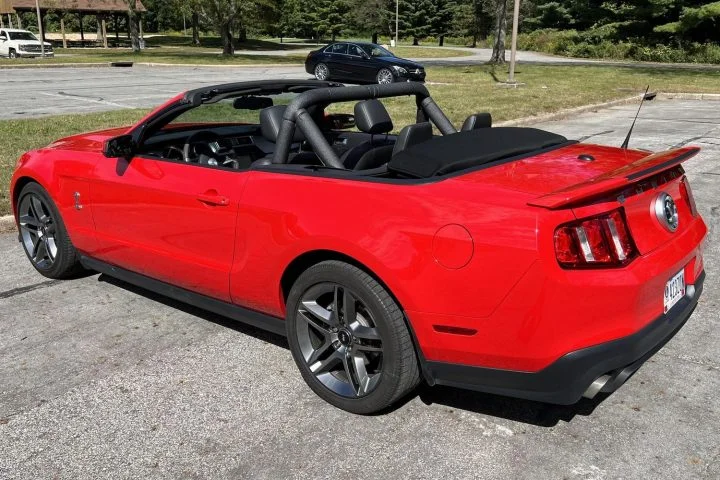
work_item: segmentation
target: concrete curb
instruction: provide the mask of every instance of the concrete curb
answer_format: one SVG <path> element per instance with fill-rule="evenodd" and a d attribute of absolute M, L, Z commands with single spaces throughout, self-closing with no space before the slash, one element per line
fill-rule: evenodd
<path fill-rule="evenodd" d="M 624 98 L 596 104 L 587 105 L 565 109 L 545 114 L 500 122 L 493 126 L 510 126 L 525 125 L 537 123 L 564 119 L 570 116 L 620 105 L 639 102 L 642 95 L 640 94 Z"/>
<path fill-rule="evenodd" d="M 143 62 L 136 62 L 134 66 L 157 67 L 180 67 L 213 68 L 271 68 L 294 67 L 302 67 L 304 63 L 265 64 L 240 64 L 236 65 L 230 64 L 179 64 L 165 63 Z"/>
<path fill-rule="evenodd" d="M 37 64 L 29 64 L 7 65 L 0 65 L 0 70 L 6 69 L 10 70 L 15 69 L 26 69 L 49 68 L 81 68 L 85 67 L 92 68 L 111 67 L 110 62 L 96 63 L 59 63 Z"/>
<path fill-rule="evenodd" d="M 13 215 L 8 215 L 4 216 L 0 216 L 0 233 L 7 233 L 16 231 L 16 227 L 15 220 Z"/>
<path fill-rule="evenodd" d="M 191 67 L 200 68 L 269 68 L 294 67 L 300 67 L 304 65 L 300 62 L 296 63 L 262 64 L 193 64 L 142 62 L 133 62 L 133 66 L 154 67 L 183 67 L 187 68 Z M 108 68 L 113 67 L 112 62 L 104 62 L 102 63 L 59 63 L 35 64 L 0 65 L 0 70 L 7 69 L 33 69 L 56 68 Z M 125 66 L 119 66 L 113 68 L 132 68 Z"/>
<path fill-rule="evenodd" d="M 659 92 L 658 95 L 658 99 L 663 100 L 701 100 L 716 101 L 720 101 L 720 94 L 708 93 L 669 93 Z"/>

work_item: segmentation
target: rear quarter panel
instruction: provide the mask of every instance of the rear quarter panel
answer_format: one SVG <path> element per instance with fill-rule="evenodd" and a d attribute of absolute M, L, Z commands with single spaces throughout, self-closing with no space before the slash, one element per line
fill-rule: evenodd
<path fill-rule="evenodd" d="M 319 250 L 329 250 L 349 256 L 364 265 L 385 283 L 406 311 L 442 314 L 444 322 L 466 323 L 469 318 L 487 316 L 495 309 L 536 258 L 536 213 L 525 205 L 528 195 L 495 188 L 458 177 L 434 183 L 407 185 L 255 171 L 249 178 L 239 211 L 237 244 L 231 282 L 231 291 L 234 302 L 275 315 L 284 316 L 284 300 L 280 291 L 280 280 L 288 264 L 304 253 Z M 439 228 L 450 224 L 461 224 L 472 234 L 472 258 L 464 267 L 457 269 L 444 268 L 433 256 L 433 239 Z M 430 327 L 414 325 L 419 336 L 421 330 Z"/>

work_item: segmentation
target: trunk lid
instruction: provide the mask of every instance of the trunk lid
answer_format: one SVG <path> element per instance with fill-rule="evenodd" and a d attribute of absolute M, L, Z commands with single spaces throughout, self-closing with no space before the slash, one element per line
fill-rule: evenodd
<path fill-rule="evenodd" d="M 469 175 L 468 181 L 491 183 L 509 189 L 525 192 L 533 196 L 527 204 L 549 210 L 570 209 L 578 220 L 622 208 L 629 230 L 640 254 L 645 254 L 686 231 L 699 218 L 692 213 L 688 198 L 683 194 L 681 186 L 684 172 L 680 164 L 698 153 L 699 149 L 695 147 L 688 147 L 657 153 L 586 144 L 574 144 L 559 149 L 482 170 Z M 659 199 L 665 193 L 671 197 L 677 210 L 679 221 L 676 229 L 672 229 L 664 219 L 663 202 Z"/>

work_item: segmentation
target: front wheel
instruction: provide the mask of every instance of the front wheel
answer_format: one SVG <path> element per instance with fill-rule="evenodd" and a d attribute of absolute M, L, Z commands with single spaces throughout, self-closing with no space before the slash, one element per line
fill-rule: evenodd
<path fill-rule="evenodd" d="M 37 271 L 48 278 L 58 279 L 71 277 L 82 270 L 78 260 L 76 251 L 71 242 L 64 224 L 57 208 L 45 189 L 36 183 L 29 183 L 21 190 L 17 206 L 19 231 L 22 245 L 30 261 Z"/>
<path fill-rule="evenodd" d="M 388 68 L 383 68 L 377 73 L 376 80 L 378 84 L 390 84 L 394 82 L 395 78 L 391 70 L 387 69 Z"/>
<path fill-rule="evenodd" d="M 9 58 L 13 59 L 17 58 L 17 54 L 15 50 L 14 49 L 10 49 L 8 54 Z"/>
<path fill-rule="evenodd" d="M 295 282 L 288 297 L 286 324 L 289 345 L 295 361 L 309 387 L 324 400 L 337 407 L 355 414 L 370 414 L 385 409 L 409 393 L 419 382 L 419 368 L 411 337 L 403 313 L 391 296 L 375 279 L 357 267 L 338 261 L 326 261 L 309 268 Z"/>
<path fill-rule="evenodd" d="M 329 69 L 327 65 L 323 63 L 320 63 L 315 66 L 314 70 L 314 74 L 317 80 L 324 81 L 330 79 L 330 73 Z"/>

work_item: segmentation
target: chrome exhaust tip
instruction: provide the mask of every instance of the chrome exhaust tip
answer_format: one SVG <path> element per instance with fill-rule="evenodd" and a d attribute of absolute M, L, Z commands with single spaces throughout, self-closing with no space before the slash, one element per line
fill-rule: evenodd
<path fill-rule="evenodd" d="M 607 383 L 611 377 L 610 375 L 603 375 L 594 380 L 593 382 L 585 391 L 582 396 L 588 399 L 593 399 L 602 389 Z"/>

